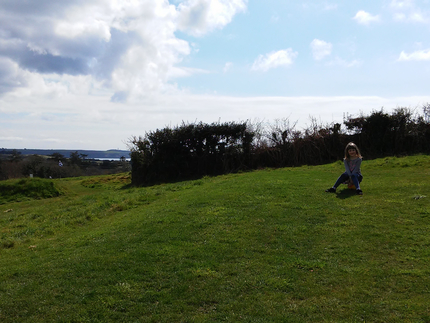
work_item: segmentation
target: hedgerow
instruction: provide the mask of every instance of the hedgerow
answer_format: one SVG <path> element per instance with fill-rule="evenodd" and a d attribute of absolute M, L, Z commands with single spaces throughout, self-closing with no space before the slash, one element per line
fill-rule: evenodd
<path fill-rule="evenodd" d="M 295 122 L 291 124 L 289 119 L 276 120 L 274 124 L 264 125 L 260 123 L 243 122 L 217 123 L 207 124 L 201 123 L 180 125 L 173 128 L 169 127 L 148 132 L 142 137 L 133 137 L 130 142 L 132 169 L 132 184 L 137 185 L 150 185 L 156 183 L 174 181 L 269 167 L 279 167 L 323 164 L 332 162 L 342 158 L 345 145 L 352 141 L 358 145 L 366 159 L 372 159 L 387 156 L 399 156 L 430 152 L 430 103 L 422 107 L 423 115 L 408 108 L 397 108 L 390 114 L 382 110 L 374 111 L 369 115 L 362 114 L 358 116 L 347 115 L 343 122 L 344 127 L 339 123 L 323 125 L 312 119 L 311 125 L 303 130 L 297 130 Z"/>

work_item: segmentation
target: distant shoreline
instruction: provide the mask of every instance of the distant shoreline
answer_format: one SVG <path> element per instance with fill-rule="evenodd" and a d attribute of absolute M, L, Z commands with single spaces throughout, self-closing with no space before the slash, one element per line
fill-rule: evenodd
<path fill-rule="evenodd" d="M 130 151 L 126 150 L 117 150 L 115 149 L 103 151 L 101 150 L 88 150 L 58 149 L 18 149 L 0 148 L 0 154 L 10 154 L 14 151 L 18 152 L 22 155 L 34 155 L 49 156 L 55 153 L 60 154 L 69 159 L 71 153 L 78 152 L 79 154 L 86 155 L 85 158 L 90 159 L 101 159 L 99 158 L 108 159 L 118 159 L 122 157 L 129 158 L 130 156 Z"/>

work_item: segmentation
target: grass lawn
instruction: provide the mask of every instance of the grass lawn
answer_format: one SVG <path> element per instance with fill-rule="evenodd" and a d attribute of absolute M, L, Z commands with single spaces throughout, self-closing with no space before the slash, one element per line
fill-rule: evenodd
<path fill-rule="evenodd" d="M 430 322 L 430 156 L 421 155 L 401 158 L 387 158 L 362 162 L 364 196 L 358 196 L 342 185 L 336 194 L 325 193 L 344 169 L 341 162 L 320 166 L 262 170 L 142 188 L 130 187 L 128 174 L 54 180 L 55 192 L 50 199 L 35 194 L 0 201 L 0 322 L 297 322 Z M 12 180 L 0 185 L 18 185 Z"/>

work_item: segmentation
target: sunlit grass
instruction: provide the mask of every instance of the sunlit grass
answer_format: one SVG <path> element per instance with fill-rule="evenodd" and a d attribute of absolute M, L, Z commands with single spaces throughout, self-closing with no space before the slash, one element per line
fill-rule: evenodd
<path fill-rule="evenodd" d="M 240 322 L 360 322 L 426 322 L 430 320 L 430 201 L 430 159 L 428 155 L 400 158 L 388 158 L 363 162 L 363 196 L 358 196 L 341 186 L 336 195 L 323 192 L 333 184 L 343 167 L 340 162 L 322 166 L 264 170 L 140 188 L 131 188 L 126 174 L 54 181 L 54 186 L 64 194 L 53 198 L 9 202 L 0 206 L 0 318 L 1 322 L 210 322 L 217 321 Z"/>

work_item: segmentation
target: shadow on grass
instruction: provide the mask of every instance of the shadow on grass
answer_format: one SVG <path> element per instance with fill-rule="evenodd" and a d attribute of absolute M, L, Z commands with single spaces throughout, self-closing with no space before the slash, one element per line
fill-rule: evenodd
<path fill-rule="evenodd" d="M 349 198 L 354 196 L 358 196 L 355 189 L 345 189 L 336 194 L 336 198 L 343 199 Z"/>
<path fill-rule="evenodd" d="M 134 184 L 129 183 L 127 184 L 126 184 L 120 187 L 121 190 L 125 190 L 136 187 L 137 186 L 132 185 Z"/>

